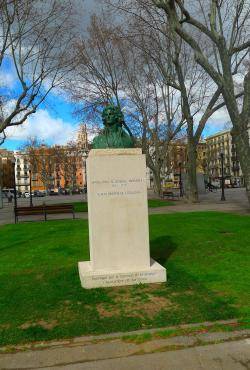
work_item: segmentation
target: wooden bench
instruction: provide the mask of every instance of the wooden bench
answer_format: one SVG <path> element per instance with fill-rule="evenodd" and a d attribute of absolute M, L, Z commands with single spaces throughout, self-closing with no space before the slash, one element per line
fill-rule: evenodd
<path fill-rule="evenodd" d="M 33 215 L 43 215 L 44 217 L 44 221 L 47 221 L 47 215 L 50 214 L 71 213 L 72 213 L 73 219 L 75 219 L 74 205 L 70 204 L 69 204 L 47 205 L 43 204 L 45 205 L 29 207 L 18 207 L 14 208 L 15 218 L 15 223 L 19 222 L 18 221 L 18 217 L 20 216 Z"/>
<path fill-rule="evenodd" d="M 44 215 L 45 219 L 46 218 L 45 213 L 45 208 L 43 204 L 42 206 L 24 207 L 18 207 L 14 208 L 15 218 L 15 223 L 19 222 L 18 221 L 18 217 L 20 216 L 33 215 Z"/>
<path fill-rule="evenodd" d="M 60 204 L 56 205 L 46 205 L 45 208 L 45 220 L 47 220 L 47 215 L 50 214 L 67 213 L 72 213 L 73 219 L 75 219 L 75 217 L 74 206 L 71 204 Z"/>
<path fill-rule="evenodd" d="M 172 191 L 167 190 L 163 190 L 162 195 L 163 198 L 167 197 L 165 198 L 172 200 L 177 200 L 179 199 L 179 195 L 176 194 Z"/>

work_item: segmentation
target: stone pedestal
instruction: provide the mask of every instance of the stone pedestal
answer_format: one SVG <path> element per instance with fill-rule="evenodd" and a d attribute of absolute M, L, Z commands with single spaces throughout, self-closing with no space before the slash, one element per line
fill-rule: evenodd
<path fill-rule="evenodd" d="M 145 156 L 141 154 L 141 149 L 94 149 L 90 151 L 87 164 L 88 208 L 90 252 L 90 262 L 79 262 L 79 271 L 82 287 L 91 288 L 166 281 L 166 269 L 150 258 L 149 249 L 148 216 Z"/>

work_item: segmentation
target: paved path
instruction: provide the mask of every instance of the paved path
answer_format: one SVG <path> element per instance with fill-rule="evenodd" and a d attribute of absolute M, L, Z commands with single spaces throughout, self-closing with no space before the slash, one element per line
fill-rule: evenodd
<path fill-rule="evenodd" d="M 93 361 L 86 363 L 78 363 L 53 367 L 41 367 L 32 369 L 47 370 L 243 370 L 250 369 L 250 356 L 249 358 L 250 344 L 245 340 L 241 341 L 192 348 L 183 350 L 134 356 L 130 357 L 104 360 L 100 361 Z"/>
<path fill-rule="evenodd" d="M 52 196 L 48 196 L 39 198 L 33 197 L 33 205 L 40 205 L 44 202 L 47 204 L 71 203 L 73 202 L 86 201 L 86 196 L 81 194 L 82 195 Z M 0 211 L 0 224 L 7 224 L 14 223 L 14 210 L 13 212 L 14 203 L 8 204 L 6 199 L 4 199 L 4 207 Z M 23 198 L 18 198 L 17 200 L 18 206 L 29 206 L 31 200 Z M 56 219 L 67 218 L 72 219 L 72 214 L 67 214 L 65 215 L 50 215 L 48 219 Z M 29 220 L 43 220 L 43 216 L 30 216 L 26 217 L 22 217 L 22 221 Z M 77 218 L 87 218 L 87 214 L 81 213 L 77 214 Z"/>
<path fill-rule="evenodd" d="M 128 342 L 120 337 L 113 338 L 107 335 L 107 338 L 91 340 L 86 337 L 71 339 L 70 341 L 58 342 L 52 342 L 48 348 L 43 348 L 47 344 L 41 343 L 41 349 L 38 344 L 36 349 L 24 351 L 21 347 L 19 352 L 0 354 L 0 370 L 76 370 L 152 370 L 239 370 L 250 369 L 250 330 L 241 330 L 243 331 L 208 333 L 202 333 L 194 335 L 173 337 L 162 339 L 155 339 L 142 343 Z"/>
<path fill-rule="evenodd" d="M 212 211 L 231 212 L 243 214 L 250 214 L 249 204 L 245 193 L 245 189 L 226 189 L 226 196 L 227 200 L 223 203 L 220 199 L 220 191 L 205 194 L 200 196 L 200 202 L 195 204 L 189 204 L 184 202 L 183 200 L 175 201 L 175 205 L 166 207 L 152 208 L 149 211 L 150 214 L 158 214 L 169 213 L 184 212 L 207 211 Z M 73 196 L 55 196 L 40 198 L 34 198 L 34 204 L 42 204 L 44 201 L 48 204 L 52 204 L 74 202 L 86 200 L 85 196 L 81 195 L 75 195 Z M 3 209 L 0 209 L 0 224 L 5 224 L 14 223 L 13 204 L 9 204 L 5 201 Z M 29 220 L 42 220 L 42 216 L 29 216 L 22 218 L 22 221 Z M 29 204 L 29 199 L 18 199 L 18 204 L 24 206 Z M 77 213 L 76 217 L 80 219 L 87 219 L 87 213 Z M 50 215 L 48 219 L 61 219 L 62 215 Z M 63 215 L 64 218 L 72 218 L 72 215 Z"/>

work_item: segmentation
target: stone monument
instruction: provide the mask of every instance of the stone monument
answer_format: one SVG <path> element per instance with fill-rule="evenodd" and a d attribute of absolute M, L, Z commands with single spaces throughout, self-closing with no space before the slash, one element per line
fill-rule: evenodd
<path fill-rule="evenodd" d="M 150 258 L 149 247 L 148 212 L 147 199 L 146 166 L 145 157 L 139 148 L 133 148 L 133 142 L 129 135 L 123 130 L 122 125 L 123 116 L 118 107 L 109 106 L 104 110 L 103 117 L 105 129 L 93 142 L 94 149 L 90 151 L 87 164 L 88 211 L 89 227 L 90 261 L 79 262 L 79 271 L 82 287 L 89 288 L 129 285 L 141 283 L 166 282 L 166 269 Z"/>

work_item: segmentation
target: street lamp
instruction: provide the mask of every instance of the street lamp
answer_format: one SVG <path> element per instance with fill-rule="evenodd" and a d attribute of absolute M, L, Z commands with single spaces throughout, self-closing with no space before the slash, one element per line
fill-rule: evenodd
<path fill-rule="evenodd" d="M 183 197 L 183 193 L 182 178 L 182 166 L 181 168 L 182 163 L 180 161 L 179 163 L 179 183 L 180 197 Z"/>
<path fill-rule="evenodd" d="M 226 200 L 225 197 L 225 186 L 224 169 L 224 151 L 222 147 L 220 152 L 221 168 L 221 201 L 225 201 Z"/>
<path fill-rule="evenodd" d="M 14 206 L 16 210 L 17 207 L 17 199 L 16 184 L 15 169 L 15 163 L 16 161 L 14 157 L 12 160 L 13 175 L 14 191 Z"/>
<path fill-rule="evenodd" d="M 32 192 L 32 176 L 30 167 L 29 169 L 29 181 L 30 195 L 30 207 L 33 207 Z"/>

